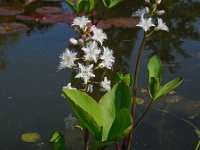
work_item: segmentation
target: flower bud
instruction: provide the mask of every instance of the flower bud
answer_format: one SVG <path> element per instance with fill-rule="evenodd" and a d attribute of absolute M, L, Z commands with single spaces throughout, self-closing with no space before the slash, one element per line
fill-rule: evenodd
<path fill-rule="evenodd" d="M 70 38 L 69 41 L 71 44 L 76 45 L 78 44 L 78 41 L 76 39 L 72 38 Z"/>
<path fill-rule="evenodd" d="M 147 13 L 149 13 L 149 8 L 147 7 L 145 7 L 145 13 L 149 14 Z"/>
<path fill-rule="evenodd" d="M 166 12 L 163 10 L 158 11 L 156 12 L 158 16 L 159 15 L 160 16 L 164 14 Z"/>
<path fill-rule="evenodd" d="M 161 0 L 156 0 L 156 4 L 159 5 L 161 2 Z"/>

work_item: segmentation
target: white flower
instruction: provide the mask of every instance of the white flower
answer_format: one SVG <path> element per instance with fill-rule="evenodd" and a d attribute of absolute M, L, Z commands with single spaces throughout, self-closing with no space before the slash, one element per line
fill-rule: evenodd
<path fill-rule="evenodd" d="M 72 26 L 76 25 L 80 27 L 80 29 L 84 29 L 88 22 L 89 24 L 90 22 L 90 20 L 84 16 L 80 17 L 76 17 L 73 21 Z"/>
<path fill-rule="evenodd" d="M 67 86 L 64 86 L 63 89 L 69 89 L 76 90 L 76 88 L 73 88 L 71 85 L 71 83 L 68 83 Z"/>
<path fill-rule="evenodd" d="M 69 115 L 67 115 L 69 116 L 64 119 L 66 128 L 67 130 L 69 128 L 74 129 L 75 124 L 79 121 L 75 118 L 77 117 L 73 117 L 71 112 Z"/>
<path fill-rule="evenodd" d="M 156 14 L 159 16 L 163 15 L 165 12 L 165 10 L 158 10 L 160 11 L 156 11 Z"/>
<path fill-rule="evenodd" d="M 113 55 L 113 51 L 110 49 L 106 47 L 103 47 L 103 55 L 99 58 L 103 60 L 102 61 L 99 65 L 100 67 L 104 67 L 108 69 L 112 69 L 113 64 L 115 61 L 115 59 Z"/>
<path fill-rule="evenodd" d="M 76 58 L 76 54 L 78 53 L 75 53 L 66 48 L 65 52 L 63 52 L 60 56 L 60 60 L 61 58 L 60 64 L 58 68 L 60 70 L 66 68 L 70 68 L 74 66 L 74 62 Z"/>
<path fill-rule="evenodd" d="M 84 56 L 85 60 L 92 61 L 94 61 L 96 63 L 98 58 L 101 51 L 98 47 L 97 43 L 95 41 L 87 43 L 86 47 L 83 47 L 82 50 L 84 51 L 85 55 Z"/>
<path fill-rule="evenodd" d="M 150 0 L 145 0 L 145 3 L 150 3 Z"/>
<path fill-rule="evenodd" d="M 93 85 L 92 84 L 88 84 L 87 91 L 87 92 L 92 93 L 93 91 Z"/>
<path fill-rule="evenodd" d="M 93 65 L 94 64 L 92 64 L 88 66 L 83 66 L 82 64 L 78 63 L 79 69 L 79 73 L 74 77 L 77 78 L 82 78 L 83 79 L 85 84 L 87 84 L 88 80 L 93 77 L 95 77 L 94 73 L 93 75 L 93 69 L 92 71 Z"/>
<path fill-rule="evenodd" d="M 159 5 L 161 2 L 161 0 L 156 0 L 156 4 Z"/>
<path fill-rule="evenodd" d="M 152 21 L 152 18 L 146 18 L 148 19 L 144 18 L 144 13 L 141 17 L 140 21 L 136 26 L 142 27 L 146 33 L 150 28 L 150 27 L 155 26 Z"/>
<path fill-rule="evenodd" d="M 106 78 L 108 77 L 104 77 L 104 79 L 100 84 L 104 91 L 110 91 L 111 90 L 110 81 Z"/>
<path fill-rule="evenodd" d="M 145 13 L 149 13 L 149 8 L 148 7 L 144 7 L 146 8 L 136 10 L 136 11 L 132 13 L 132 16 L 136 17 L 140 17 Z"/>
<path fill-rule="evenodd" d="M 102 45 L 104 40 L 107 39 L 107 35 L 104 33 L 102 29 L 99 29 L 94 26 L 93 25 L 91 29 L 93 33 L 93 36 L 91 38 L 96 41 L 99 42 L 100 42 L 101 46 Z"/>
<path fill-rule="evenodd" d="M 72 38 L 70 38 L 69 41 L 71 44 L 76 45 L 78 44 L 78 41 L 76 39 Z"/>
<path fill-rule="evenodd" d="M 161 30 L 169 32 L 169 29 L 166 25 L 161 18 L 158 18 L 158 24 L 156 28 L 154 29 L 159 30 Z"/>

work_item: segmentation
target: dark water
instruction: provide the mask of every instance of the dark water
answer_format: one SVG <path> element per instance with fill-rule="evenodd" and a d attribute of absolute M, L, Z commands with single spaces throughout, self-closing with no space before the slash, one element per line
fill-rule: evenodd
<path fill-rule="evenodd" d="M 66 134 L 66 138 L 70 139 L 69 145 L 73 145 L 74 149 L 79 149 L 74 145 L 78 142 L 74 138 L 81 135 L 65 129 L 64 118 L 69 114 L 70 110 L 66 102 L 61 96 L 61 87 L 65 85 L 72 80 L 72 74 L 69 69 L 57 72 L 57 67 L 59 63 L 59 56 L 68 45 L 68 39 L 76 35 L 70 26 L 64 23 L 59 23 L 48 25 L 43 25 L 36 23 L 30 23 L 24 22 L 29 26 L 29 30 L 18 33 L 6 35 L 0 35 L 0 140 L 0 150 L 30 150 L 49 149 L 48 142 L 53 132 L 58 130 Z M 140 79 L 140 88 L 147 88 L 147 69 L 146 64 L 149 57 L 154 54 L 158 54 L 161 58 L 164 64 L 163 73 L 163 83 L 178 75 L 184 77 L 184 83 L 177 89 L 175 94 L 167 96 L 155 104 L 154 107 L 168 110 L 172 115 L 164 113 L 154 109 L 152 110 L 134 136 L 135 149 L 140 150 L 193 150 L 197 144 L 198 138 L 192 127 L 182 119 L 186 119 L 200 128 L 200 50 L 200 15 L 199 10 L 200 6 L 200 2 L 184 1 L 178 1 L 176 2 L 172 1 L 164 1 L 161 7 L 167 12 L 163 17 L 170 29 L 169 33 L 163 32 L 151 37 L 147 42 L 141 66 Z M 116 61 L 115 71 L 132 72 L 134 65 L 138 48 L 142 38 L 142 31 L 137 28 L 117 28 L 113 27 L 105 30 L 110 40 L 105 43 L 114 50 Z M 110 11 L 105 13 L 104 18 L 130 16 L 134 11 L 142 6 L 144 2 L 136 1 L 127 1 Z M 41 140 L 37 143 L 33 144 L 23 143 L 20 138 L 22 133 L 35 132 L 41 134 Z M 43 6 L 57 6 L 62 7 L 67 11 L 70 9 L 63 3 L 40 2 L 42 1 L 27 6 L 29 11 L 34 11 L 35 8 Z M 13 1 L 0 1 L 0 5 L 5 6 L 13 5 L 21 7 L 19 2 Z M 15 18 L 7 17 L 0 17 L 1 22 L 5 22 L 16 21 Z M 138 115 L 144 110 L 144 106 L 138 106 Z M 141 94 L 141 98 L 145 99 L 144 94 Z M 178 118 L 173 115 L 179 116 Z"/>

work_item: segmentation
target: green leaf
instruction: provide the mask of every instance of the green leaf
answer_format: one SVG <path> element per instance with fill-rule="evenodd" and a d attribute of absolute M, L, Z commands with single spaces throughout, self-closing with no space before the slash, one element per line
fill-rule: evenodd
<path fill-rule="evenodd" d="M 117 72 L 115 78 L 116 83 L 117 82 L 121 82 L 124 76 L 121 72 Z"/>
<path fill-rule="evenodd" d="M 152 57 L 151 57 L 148 63 L 149 79 L 149 83 L 148 85 L 149 89 L 149 93 L 152 99 L 155 99 L 155 96 L 157 92 L 159 89 L 162 77 L 162 63 L 160 59 L 160 58 L 155 55 Z"/>
<path fill-rule="evenodd" d="M 63 135 L 59 132 L 55 132 L 51 138 L 50 141 L 51 150 L 67 150 L 65 146 L 65 139 Z"/>
<path fill-rule="evenodd" d="M 120 2 L 124 0 L 111 0 L 109 5 L 108 8 L 111 8 L 115 6 Z"/>
<path fill-rule="evenodd" d="M 104 6 L 107 8 L 109 8 L 110 2 L 110 0 L 103 0 Z"/>
<path fill-rule="evenodd" d="M 162 75 L 162 63 L 159 57 L 155 55 L 154 56 L 150 58 L 148 65 L 149 77 L 149 83 L 152 77 L 156 79 L 158 79 L 159 83 L 161 83 Z"/>
<path fill-rule="evenodd" d="M 102 146 L 102 148 L 108 145 L 114 144 L 116 141 L 95 141 L 91 144 L 91 148 L 94 149 L 101 148 Z"/>
<path fill-rule="evenodd" d="M 106 8 L 108 8 L 108 9 L 113 7 L 119 3 L 120 2 L 124 0 L 103 0 L 103 2 Z"/>
<path fill-rule="evenodd" d="M 76 9 L 77 13 L 80 13 L 85 7 L 86 1 L 84 0 L 78 0 L 76 5 Z"/>
<path fill-rule="evenodd" d="M 24 133 L 26 134 L 22 134 L 21 137 L 22 141 L 25 142 L 32 143 L 38 141 L 40 139 L 40 135 L 37 133 Z"/>
<path fill-rule="evenodd" d="M 68 5 L 72 10 L 73 12 L 77 12 L 76 9 L 76 8 L 72 2 L 70 1 L 72 0 L 65 0 Z"/>
<path fill-rule="evenodd" d="M 131 87 L 133 83 L 133 76 L 130 74 L 126 74 L 123 78 L 123 81 L 128 85 L 126 86 Z"/>
<path fill-rule="evenodd" d="M 55 143 L 59 142 L 63 144 L 65 143 L 65 140 L 63 135 L 59 132 L 55 132 L 52 136 L 50 140 L 50 143 Z"/>
<path fill-rule="evenodd" d="M 117 140 L 119 140 L 123 138 L 127 135 L 128 135 L 128 134 L 132 128 L 132 118 L 130 112 L 130 110 L 126 108 L 122 109 L 117 114 L 115 119 L 113 123 L 109 132 L 108 139 L 108 140 L 113 139 L 116 141 Z"/>
<path fill-rule="evenodd" d="M 115 94 L 115 107 L 117 112 L 122 109 L 125 108 L 126 108 L 130 109 L 131 107 L 131 96 L 130 89 L 127 85 L 126 83 L 122 82 L 118 84 Z"/>
<path fill-rule="evenodd" d="M 89 11 L 90 9 L 90 12 L 94 9 L 96 4 L 96 0 L 89 0 L 90 7 Z"/>
<path fill-rule="evenodd" d="M 90 13 L 90 4 L 87 0 L 85 6 L 85 8 L 84 9 L 87 15 Z"/>
<path fill-rule="evenodd" d="M 105 94 L 100 100 L 98 104 L 101 111 L 102 116 L 103 120 L 103 126 L 102 141 L 106 141 L 108 136 L 109 131 L 115 119 L 116 115 L 118 111 L 124 108 L 130 109 L 131 103 L 131 99 L 130 90 L 128 86 L 125 83 L 121 82 L 122 83 L 117 83 L 111 90 L 111 91 Z"/>
<path fill-rule="evenodd" d="M 170 81 L 160 88 L 157 92 L 153 100 L 155 101 L 156 100 L 162 96 L 166 95 L 167 94 L 171 91 L 173 90 L 183 82 L 183 79 L 179 77 L 177 78 L 176 78 Z"/>
<path fill-rule="evenodd" d="M 130 87 L 131 87 L 133 83 L 133 76 L 130 74 L 126 74 L 125 77 L 122 73 L 118 72 L 117 73 L 115 78 L 116 82 L 125 82 L 129 88 Z"/>
<path fill-rule="evenodd" d="M 100 139 L 101 139 L 102 127 L 102 118 L 101 113 L 96 101 L 91 97 L 85 93 L 82 92 L 78 90 L 63 89 L 63 93 L 69 104 L 75 113 L 80 122 L 83 127 L 88 129 L 88 130 L 95 138 Z"/>
<path fill-rule="evenodd" d="M 154 99 L 158 90 L 160 86 L 159 79 L 154 77 L 151 77 L 149 83 L 148 87 L 149 85 L 149 93 L 152 99 Z"/>

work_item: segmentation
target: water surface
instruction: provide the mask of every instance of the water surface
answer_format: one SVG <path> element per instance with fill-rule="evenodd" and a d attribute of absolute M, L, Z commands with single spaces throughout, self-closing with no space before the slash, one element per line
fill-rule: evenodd
<path fill-rule="evenodd" d="M 76 35 L 71 27 L 65 23 L 59 23 L 48 25 L 44 25 L 37 23 L 29 23 L 16 20 L 7 16 L 8 17 L 0 17 L 2 22 L 16 22 L 24 23 L 29 26 L 29 30 L 23 32 L 5 35 L 0 35 L 0 117 L 1 121 L 0 128 L 0 150 L 11 150 L 15 149 L 24 150 L 30 150 L 49 149 L 48 142 L 53 132 L 58 130 L 66 134 L 66 137 L 71 138 L 71 142 L 77 143 L 75 139 L 73 142 L 73 137 L 80 137 L 80 134 L 65 129 L 64 118 L 69 114 L 70 110 L 66 102 L 61 96 L 61 88 L 73 79 L 71 70 L 56 71 L 59 63 L 59 56 L 67 46 L 69 38 Z M 200 128 L 200 91 L 200 81 L 199 77 L 200 73 L 200 50 L 200 23 L 199 12 L 200 2 L 180 1 L 175 2 L 171 0 L 163 3 L 162 8 L 167 11 L 163 18 L 170 29 L 169 33 L 163 32 L 153 36 L 147 41 L 141 66 L 139 88 L 147 88 L 147 69 L 146 65 L 148 58 L 154 54 L 159 55 L 164 63 L 163 68 L 163 83 L 171 79 L 176 76 L 183 76 L 184 82 L 176 91 L 175 95 L 168 95 L 153 106 L 162 109 L 166 109 L 171 113 L 180 117 L 187 119 Z M 137 131 L 134 138 L 135 149 L 144 150 L 186 150 L 193 149 L 197 143 L 198 138 L 192 127 L 182 120 L 168 114 L 162 113 L 156 110 L 152 110 L 142 125 Z M 139 45 L 142 38 L 142 31 L 138 28 L 117 28 L 113 27 L 105 30 L 108 35 L 109 39 L 105 44 L 113 49 L 116 59 L 115 71 L 132 72 L 134 68 L 135 60 Z M 106 12 L 102 19 L 114 17 L 126 17 L 131 16 L 132 12 L 139 8 L 143 3 L 139 1 L 127 1 L 116 7 L 109 12 Z M 41 139 L 38 143 L 32 144 L 23 143 L 20 138 L 22 134 L 28 132 L 37 132 L 41 135 Z M 57 3 L 37 2 L 30 5 L 28 10 L 33 11 L 38 7 L 45 6 L 56 6 L 63 7 L 66 12 L 70 9 L 63 3 Z M 6 4 L 6 5 L 16 6 L 20 5 L 15 1 Z M 144 110 L 144 106 L 139 106 L 137 116 Z M 140 93 L 141 98 L 145 99 L 144 94 Z M 1 1 L 0 6 L 6 3 Z M 125 12 L 118 11 L 123 9 Z M 100 10 L 106 11 L 104 8 Z"/>

